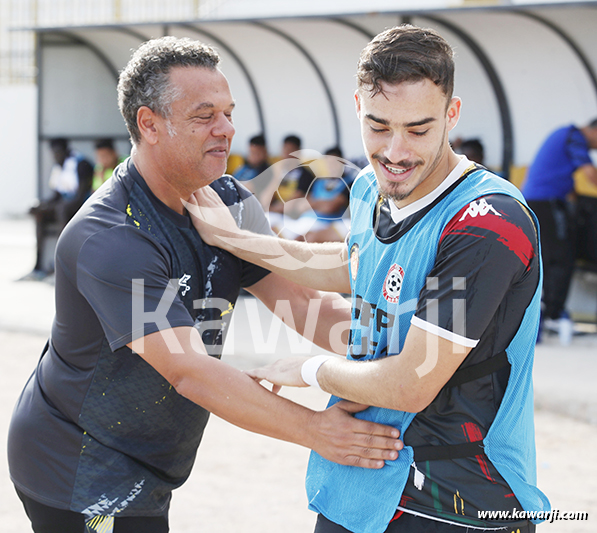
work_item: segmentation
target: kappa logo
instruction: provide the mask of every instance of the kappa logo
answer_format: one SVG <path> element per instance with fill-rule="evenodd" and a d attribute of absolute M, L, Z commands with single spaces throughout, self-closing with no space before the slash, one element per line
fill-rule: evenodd
<path fill-rule="evenodd" d="M 397 264 L 393 264 L 386 275 L 383 288 L 383 295 L 386 300 L 391 303 L 398 303 L 399 298 L 404 277 L 404 271 L 402 267 Z"/>
<path fill-rule="evenodd" d="M 178 280 L 178 284 L 182 289 L 181 295 L 184 296 L 191 290 L 191 288 L 187 283 L 191 277 L 191 275 L 186 274 L 182 274 L 184 275 Z"/>
<path fill-rule="evenodd" d="M 479 200 L 471 202 L 459 221 L 463 221 L 467 216 L 474 218 L 478 216 L 485 216 L 491 211 L 494 215 L 499 216 L 503 216 L 494 209 L 492 205 L 488 203 L 483 197 Z"/>

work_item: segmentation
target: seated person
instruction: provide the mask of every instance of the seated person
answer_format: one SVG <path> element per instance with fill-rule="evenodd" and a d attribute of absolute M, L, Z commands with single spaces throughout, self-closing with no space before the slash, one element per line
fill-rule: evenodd
<path fill-rule="evenodd" d="M 359 170 L 356 166 L 342 158 L 342 152 L 338 146 L 325 151 L 325 156 L 321 161 L 323 165 L 321 173 L 317 172 L 306 197 L 307 204 L 303 203 L 304 213 L 294 222 L 286 220 L 283 236 L 309 242 L 336 242 L 344 240 L 349 230 L 350 222 L 348 215 L 348 209 L 351 185 Z"/>
<path fill-rule="evenodd" d="M 249 146 L 247 156 L 245 160 L 245 164 L 241 166 L 233 172 L 233 176 L 238 180 L 244 182 L 243 184 L 254 193 L 252 180 L 267 170 L 269 166 L 269 158 L 264 135 L 260 134 L 252 137 L 249 141 Z"/>
<path fill-rule="evenodd" d="M 30 209 L 30 214 L 34 215 L 36 223 L 36 236 L 37 240 L 36 261 L 33 271 L 20 280 L 41 280 L 51 274 L 54 269 L 48 269 L 43 263 L 43 250 L 48 224 L 56 224 L 58 233 L 62 231 L 68 222 L 85 201 L 90 194 L 93 175 L 93 167 L 82 155 L 70 149 L 67 139 L 61 138 L 51 139 L 50 146 L 54 157 L 55 163 L 52 168 L 48 186 L 52 192 L 51 198 L 42 201 Z"/>
<path fill-rule="evenodd" d="M 284 138 L 280 161 L 272 167 L 272 175 L 271 180 L 260 195 L 260 200 L 264 208 L 268 213 L 268 217 L 274 231 L 280 231 L 282 227 L 284 214 L 286 210 L 286 203 L 305 197 L 315 176 L 312 170 L 300 161 L 301 139 L 295 135 L 290 135 Z"/>
<path fill-rule="evenodd" d="M 95 156 L 96 164 L 94 168 L 94 173 L 92 185 L 92 191 L 94 192 L 106 181 L 111 177 L 115 167 L 122 162 L 125 158 L 120 157 L 114 146 L 113 140 L 109 138 L 99 139 L 95 144 Z"/>

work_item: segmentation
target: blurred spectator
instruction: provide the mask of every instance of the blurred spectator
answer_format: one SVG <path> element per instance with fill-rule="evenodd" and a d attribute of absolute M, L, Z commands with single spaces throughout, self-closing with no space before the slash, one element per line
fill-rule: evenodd
<path fill-rule="evenodd" d="M 295 135 L 288 135 L 283 142 L 280 160 L 271 167 L 272 173 L 271 180 L 260 195 L 260 202 L 268 214 L 271 226 L 278 233 L 282 228 L 284 215 L 297 216 L 301 213 L 290 213 L 289 206 L 293 206 L 293 201 L 305 197 L 315 176 L 309 165 L 301 160 L 301 139 Z"/>
<path fill-rule="evenodd" d="M 321 174 L 317 172 L 306 197 L 308 204 L 306 211 L 302 214 L 295 224 L 290 224 L 288 229 L 296 233 L 292 237 L 305 240 L 309 242 L 335 242 L 344 240 L 350 227 L 350 222 L 347 211 L 349 203 L 350 189 L 356 175 L 356 167 L 344 159 L 340 147 L 335 147 L 325 151 L 325 156 L 321 161 L 323 168 Z"/>
<path fill-rule="evenodd" d="M 238 168 L 233 174 L 234 177 L 240 181 L 246 182 L 251 180 L 266 170 L 269 165 L 269 158 L 264 135 L 262 133 L 251 138 L 249 142 L 248 152 L 245 160 L 245 164 Z M 248 185 L 247 182 L 243 185 Z"/>
<path fill-rule="evenodd" d="M 579 128 L 574 125 L 563 126 L 551 133 L 543 143 L 528 170 L 522 191 L 530 207 L 538 217 L 541 229 L 541 241 L 544 270 L 543 295 L 543 308 L 544 326 L 549 327 L 556 327 L 560 334 L 562 344 L 567 344 L 570 340 L 571 321 L 565 307 L 567 297 L 574 269 L 576 232 L 573 197 L 574 182 L 573 174 L 580 169 L 592 183 L 597 184 L 597 170 L 591 161 L 589 150 L 597 148 L 597 119 L 586 126 Z"/>
<path fill-rule="evenodd" d="M 312 170 L 307 166 L 302 165 L 300 153 L 302 143 L 300 138 L 295 135 L 288 135 L 283 142 L 280 160 L 275 167 L 273 178 L 268 186 L 262 195 L 262 204 L 266 210 L 279 213 L 284 212 L 284 203 L 298 198 L 305 197 L 314 177 Z"/>
<path fill-rule="evenodd" d="M 114 146 L 113 140 L 109 138 L 104 139 L 99 139 L 95 144 L 95 157 L 96 163 L 94 169 L 94 173 L 92 185 L 92 191 L 94 192 L 106 181 L 111 177 L 115 167 L 125 159 L 120 157 Z"/>
<path fill-rule="evenodd" d="M 577 225 L 577 249 L 576 258 L 588 263 L 593 267 L 597 267 L 597 179 L 595 179 L 596 170 L 594 166 L 583 166 L 574 175 L 575 182 Z M 597 119 L 590 124 L 594 129 L 597 125 Z"/>
<path fill-rule="evenodd" d="M 479 139 L 475 138 L 471 139 L 463 140 L 460 146 L 460 153 L 466 156 L 469 160 L 477 163 L 484 166 L 484 149 L 483 145 Z"/>
<path fill-rule="evenodd" d="M 36 261 L 33 271 L 20 280 L 42 280 L 54 271 L 45 265 L 43 255 L 46 238 L 50 235 L 60 234 L 67 223 L 81 206 L 90 194 L 93 175 L 93 167 L 82 155 L 70 149 L 68 140 L 64 138 L 56 138 L 49 141 L 55 162 L 52 168 L 49 180 L 49 187 L 52 193 L 50 198 L 41 201 L 35 206 L 30 209 L 30 214 L 34 215 L 36 223 L 36 236 L 37 240 Z"/>

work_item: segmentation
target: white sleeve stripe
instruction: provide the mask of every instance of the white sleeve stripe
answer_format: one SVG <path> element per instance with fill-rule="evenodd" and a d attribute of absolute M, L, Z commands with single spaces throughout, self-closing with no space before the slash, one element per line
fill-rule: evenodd
<path fill-rule="evenodd" d="M 421 329 L 442 338 L 463 346 L 473 348 L 477 346 L 479 340 L 470 339 L 457 334 L 421 319 L 413 315 L 410 323 Z"/>

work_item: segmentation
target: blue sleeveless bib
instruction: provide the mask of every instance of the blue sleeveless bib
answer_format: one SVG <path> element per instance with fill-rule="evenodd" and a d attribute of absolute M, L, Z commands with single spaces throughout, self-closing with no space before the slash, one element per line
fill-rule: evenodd
<path fill-rule="evenodd" d="M 506 194 L 526 205 L 521 193 L 510 183 L 480 168 L 472 172 L 446 194 L 411 228 L 394 243 L 385 244 L 376 237 L 373 228 L 373 213 L 379 196 L 375 175 L 370 165 L 361 172 L 351 190 L 351 233 L 349 245 L 353 306 L 348 359 L 368 360 L 399 353 L 402 349 L 416 308 L 419 295 L 434 264 L 440 237 L 447 223 L 465 206 L 481 196 L 492 194 Z M 499 410 L 483 442 L 486 454 L 527 511 L 546 511 L 550 508 L 548 500 L 536 487 L 536 467 L 533 414 L 532 368 L 540 311 L 540 282 L 515 336 L 506 350 L 511 369 L 509 381 Z M 406 445 L 396 461 L 388 461 L 380 471 L 340 465 L 330 462 L 312 451 L 307 474 L 306 485 L 310 508 L 355 533 L 383 533 L 396 512 L 413 460 L 413 449 Z M 403 436 L 416 414 L 370 406 L 357 417 L 397 427 Z M 330 406 L 340 399 L 332 396 Z"/>

